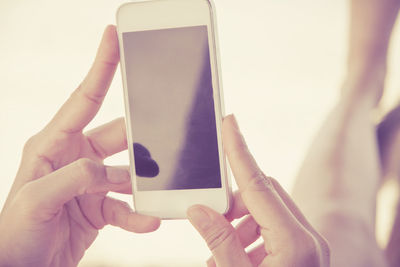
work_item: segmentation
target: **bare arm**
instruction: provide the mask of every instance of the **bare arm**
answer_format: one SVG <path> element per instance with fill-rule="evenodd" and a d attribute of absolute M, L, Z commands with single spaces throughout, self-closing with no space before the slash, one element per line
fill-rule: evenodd
<path fill-rule="evenodd" d="M 382 95 L 386 70 L 386 64 L 387 54 L 391 33 L 399 10 L 400 4 L 400 0 L 352 0 L 350 4 L 350 28 L 349 35 L 348 68 L 344 86 L 344 96 L 348 95 L 352 98 L 361 96 L 365 93 L 374 97 L 377 103 Z"/>
<path fill-rule="evenodd" d="M 309 149 L 299 173 L 293 189 L 293 197 L 310 221 L 328 240 L 331 246 L 332 256 L 332 266 L 386 266 L 384 255 L 375 240 L 375 216 L 376 194 L 381 181 L 381 172 L 375 132 L 375 124 L 371 118 L 371 112 L 379 101 L 384 89 L 384 81 L 386 73 L 386 61 L 391 32 L 400 6 L 400 0 L 351 0 L 349 42 L 348 67 L 342 90 L 342 97 L 326 119 Z M 357 246 L 357 250 L 349 249 Z"/>

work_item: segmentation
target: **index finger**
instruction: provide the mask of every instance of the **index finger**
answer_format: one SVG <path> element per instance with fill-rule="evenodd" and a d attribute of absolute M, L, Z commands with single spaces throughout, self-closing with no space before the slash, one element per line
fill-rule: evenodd
<path fill-rule="evenodd" d="M 270 230 L 274 232 L 280 232 L 285 234 L 290 234 L 293 230 L 298 229 L 299 224 L 294 216 L 287 207 L 277 193 L 272 184 L 271 179 L 263 174 L 252 155 L 251 155 L 241 134 L 234 116 L 230 115 L 225 118 L 223 124 L 223 140 L 225 150 L 242 198 L 248 210 L 255 220 L 262 228 Z"/>
<path fill-rule="evenodd" d="M 64 104 L 49 124 L 47 128 L 56 129 L 54 130 L 70 133 L 80 132 L 93 118 L 97 113 L 109 88 L 119 61 L 119 52 L 117 35 L 115 25 L 109 25 L 105 30 L 100 44 L 97 53 L 95 60 L 89 72 L 79 87 L 74 91 L 70 97 Z"/>

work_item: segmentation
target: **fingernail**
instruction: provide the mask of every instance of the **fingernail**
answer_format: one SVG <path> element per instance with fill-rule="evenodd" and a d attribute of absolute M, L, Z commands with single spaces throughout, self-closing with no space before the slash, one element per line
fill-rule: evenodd
<path fill-rule="evenodd" d="M 203 230 L 209 227 L 209 226 L 212 222 L 211 218 L 206 211 L 202 208 L 198 206 L 193 206 L 189 208 L 187 212 L 188 216 L 188 218 L 192 223 L 195 226 Z"/>
<path fill-rule="evenodd" d="M 247 144 L 242 133 L 241 132 L 239 128 L 239 126 L 237 122 L 236 118 L 234 114 L 231 114 L 232 118 L 232 123 L 233 129 L 237 130 L 236 131 L 236 134 L 241 137 L 240 138 L 241 142 L 247 147 Z"/>
<path fill-rule="evenodd" d="M 239 128 L 236 118 L 234 114 L 231 114 L 233 123 L 233 127 L 238 130 L 239 130 Z"/>
<path fill-rule="evenodd" d="M 110 183 L 118 184 L 123 183 L 130 181 L 130 178 L 129 171 L 126 171 L 128 170 L 112 167 L 106 167 L 106 171 L 107 179 Z"/>

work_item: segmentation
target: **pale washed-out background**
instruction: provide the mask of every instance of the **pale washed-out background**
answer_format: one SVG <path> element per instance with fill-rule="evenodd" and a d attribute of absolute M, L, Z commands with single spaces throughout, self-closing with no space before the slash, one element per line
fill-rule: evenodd
<path fill-rule="evenodd" d="M 218 17 L 223 83 L 227 113 L 235 113 L 251 150 L 266 173 L 275 177 L 289 190 L 307 148 L 321 122 L 338 97 L 340 85 L 345 72 L 345 59 L 347 51 L 348 8 L 347 0 L 326 1 L 308 0 L 301 1 L 283 0 L 215 0 Z M 22 147 L 27 138 L 41 129 L 84 77 L 93 59 L 105 24 L 115 24 L 115 11 L 123 1 L 102 0 L 68 1 L 46 0 L 0 0 L 0 7 L 0 164 L 1 168 L 0 189 L 0 208 L 3 205 L 17 169 L 21 155 Z M 109 226 L 103 230 L 82 261 L 80 266 L 203 266 L 209 252 L 199 236 L 186 221 L 165 221 L 156 233 L 137 235 Z M 400 27 L 398 22 L 391 48 L 390 65 L 384 111 L 400 99 Z M 101 110 L 88 129 L 124 115 L 120 72 L 116 76 Z M 382 219 L 378 226 L 378 239 L 383 245 L 390 220 L 388 201 L 379 214 Z M 109 164 L 127 164 L 127 153 L 121 153 L 105 161 Z M 392 197 L 390 190 L 383 195 L 386 200 Z M 131 196 L 120 196 L 125 200 L 131 203 Z"/>

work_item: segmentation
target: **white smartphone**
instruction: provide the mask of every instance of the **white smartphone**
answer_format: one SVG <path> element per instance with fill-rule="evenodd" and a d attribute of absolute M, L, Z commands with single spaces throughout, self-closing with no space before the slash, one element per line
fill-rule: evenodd
<path fill-rule="evenodd" d="M 136 212 L 165 218 L 185 218 L 187 209 L 194 204 L 202 204 L 208 206 L 221 213 L 226 213 L 229 208 L 231 190 L 222 143 L 221 128 L 223 113 L 222 93 L 216 33 L 215 9 L 209 0 L 151 0 L 126 3 L 119 8 L 117 14 L 117 28 L 119 41 L 126 114 L 127 136 L 130 158 L 134 204 Z"/>

